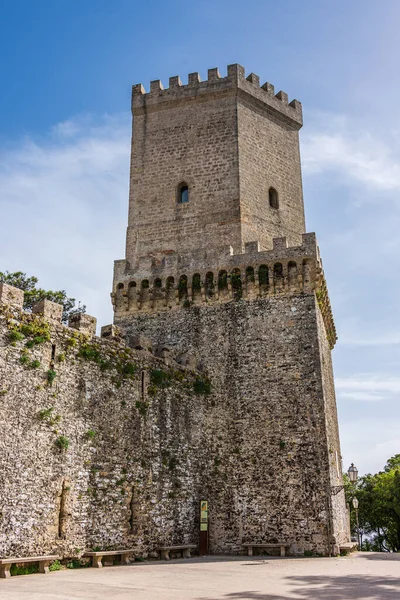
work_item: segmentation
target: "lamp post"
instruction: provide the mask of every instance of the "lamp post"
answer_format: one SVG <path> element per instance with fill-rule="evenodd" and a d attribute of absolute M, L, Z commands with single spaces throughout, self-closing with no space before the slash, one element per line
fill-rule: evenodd
<path fill-rule="evenodd" d="M 355 468 L 354 463 L 351 463 L 351 465 L 348 470 L 347 474 L 351 483 L 356 483 L 358 478 L 358 471 L 356 467 Z M 337 495 L 338 493 L 344 489 L 344 485 L 340 485 L 342 486 L 331 486 L 331 494 L 333 495 Z"/>
<path fill-rule="evenodd" d="M 354 463 L 351 463 L 351 465 L 348 470 L 348 476 L 351 483 L 356 483 L 358 478 L 358 471 L 356 467 L 355 468 Z"/>
<path fill-rule="evenodd" d="M 356 516 L 357 536 L 358 546 L 358 550 L 360 550 L 360 541 L 359 526 L 358 511 L 359 503 L 357 498 L 355 496 L 352 501 L 353 506 L 355 510 Z"/>

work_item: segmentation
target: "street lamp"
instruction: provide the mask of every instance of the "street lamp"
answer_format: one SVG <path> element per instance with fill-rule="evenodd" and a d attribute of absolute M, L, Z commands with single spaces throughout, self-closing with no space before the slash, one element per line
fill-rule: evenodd
<path fill-rule="evenodd" d="M 356 483 L 358 478 L 358 471 L 356 467 L 355 468 L 354 463 L 351 463 L 351 465 L 348 470 L 347 474 L 351 483 Z M 344 489 L 344 485 L 339 485 L 341 486 L 332 486 L 331 489 L 331 493 L 332 495 L 336 495 Z"/>
<path fill-rule="evenodd" d="M 356 513 L 356 518 L 357 532 L 358 550 L 360 550 L 360 543 L 359 526 L 358 511 L 359 503 L 357 498 L 355 496 L 352 501 L 352 503 Z"/>
<path fill-rule="evenodd" d="M 348 470 L 348 476 L 351 483 L 356 483 L 358 478 L 358 471 L 356 467 L 355 468 L 354 463 L 351 463 L 351 465 Z"/>

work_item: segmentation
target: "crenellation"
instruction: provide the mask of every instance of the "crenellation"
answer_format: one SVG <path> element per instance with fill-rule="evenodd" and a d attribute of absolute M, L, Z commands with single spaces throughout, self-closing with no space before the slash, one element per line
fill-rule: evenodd
<path fill-rule="evenodd" d="M 137 84 L 132 87 L 132 109 L 134 113 L 140 114 L 144 108 L 144 96 L 146 96 L 146 109 L 167 107 L 168 103 L 180 100 L 205 100 L 204 94 L 228 94 L 230 89 L 233 93 L 240 90 L 260 101 L 266 103 L 270 109 L 276 110 L 286 117 L 292 119 L 301 126 L 301 104 L 297 101 L 288 102 L 287 94 L 281 91 L 274 97 L 274 88 L 271 84 L 267 83 L 260 87 L 260 77 L 252 73 L 245 79 L 245 69 L 240 65 L 234 64 L 227 67 L 227 76 L 222 77 L 218 68 L 208 69 L 208 79 L 202 82 L 198 72 L 190 73 L 188 77 L 188 85 L 183 85 L 179 76 L 173 76 L 169 78 L 169 88 L 164 88 L 161 80 L 151 80 L 150 85 L 150 92 L 147 94 L 142 84 Z M 196 87 L 196 96 L 193 96 L 193 87 Z"/>
<path fill-rule="evenodd" d="M 221 79 L 221 76 L 219 72 L 218 68 L 211 68 L 213 69 L 208 69 L 208 81 L 213 82 L 211 81 L 215 81 Z"/>
<path fill-rule="evenodd" d="M 145 95 L 146 93 L 146 91 L 143 85 L 140 83 L 141 84 L 136 84 L 132 86 L 132 96 L 135 95 Z"/>
<path fill-rule="evenodd" d="M 269 94 L 274 96 L 275 94 L 274 87 L 275 86 L 268 82 L 266 82 L 260 87 L 264 90 Z"/>
<path fill-rule="evenodd" d="M 298 112 L 301 113 L 302 111 L 302 106 L 301 102 L 296 99 L 293 99 L 288 105 Z"/>
<path fill-rule="evenodd" d="M 179 76 L 173 76 L 169 78 L 169 86 L 170 88 L 174 88 L 178 87 L 178 88 L 182 86 L 182 84 L 181 80 Z"/>
<path fill-rule="evenodd" d="M 150 93 L 157 93 L 164 90 L 163 84 L 162 84 L 161 80 L 152 80 L 150 83 Z"/>
<path fill-rule="evenodd" d="M 188 85 L 190 86 L 199 85 L 197 84 L 201 83 L 201 78 L 198 72 L 192 72 L 194 73 L 189 73 L 188 78 Z"/>
<path fill-rule="evenodd" d="M 279 238 L 274 238 L 273 241 L 273 251 L 277 252 L 284 251 L 288 248 L 288 241 L 286 237 L 281 237 Z"/>
<path fill-rule="evenodd" d="M 20 289 L 16 288 L 5 283 L 0 283 L 0 305 L 8 305 L 16 308 L 22 309 L 24 302 L 24 291 Z"/>
<path fill-rule="evenodd" d="M 97 320 L 96 318 L 85 313 L 76 313 L 69 316 L 68 326 L 81 332 L 90 337 L 93 337 L 96 333 Z"/>
<path fill-rule="evenodd" d="M 254 85 L 258 87 L 260 87 L 260 80 L 259 76 L 253 73 L 252 73 L 245 79 Z"/>
<path fill-rule="evenodd" d="M 260 252 L 260 245 L 259 241 L 256 241 L 252 242 L 246 242 L 245 245 L 245 254 L 258 253 Z"/>
<path fill-rule="evenodd" d="M 276 98 L 282 102 L 283 104 L 288 105 L 288 94 L 284 92 L 281 90 L 275 95 L 275 99 Z"/>
<path fill-rule="evenodd" d="M 236 63 L 235 64 L 231 64 L 227 66 L 227 78 L 230 79 L 234 80 L 236 83 L 240 80 L 245 78 L 245 71 L 244 67 Z"/>
<path fill-rule="evenodd" d="M 39 314 L 43 316 L 47 319 L 60 323 L 62 318 L 63 312 L 63 305 L 45 299 L 33 304 L 32 311 L 33 314 Z"/>

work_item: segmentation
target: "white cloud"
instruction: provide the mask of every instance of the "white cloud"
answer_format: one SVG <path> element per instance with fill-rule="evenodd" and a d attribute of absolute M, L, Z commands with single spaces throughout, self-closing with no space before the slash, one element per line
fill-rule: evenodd
<path fill-rule="evenodd" d="M 340 394 L 340 398 L 364 402 L 375 402 L 385 400 L 385 396 L 381 394 L 374 392 L 361 392 L 357 391 L 351 392 L 342 391 Z"/>
<path fill-rule="evenodd" d="M 374 347 L 381 346 L 385 346 L 400 345 L 400 332 L 389 332 L 377 335 L 376 337 L 370 337 L 368 338 L 362 337 L 362 334 L 358 335 L 354 332 L 350 335 L 345 334 L 340 336 L 340 343 L 344 345 L 353 346 L 370 346 Z"/>
<path fill-rule="evenodd" d="M 343 395 L 351 393 L 354 397 L 354 393 L 355 393 L 361 397 L 362 392 L 366 394 L 366 399 L 371 400 L 373 395 L 382 395 L 382 391 L 386 394 L 395 394 L 400 393 L 400 377 L 393 377 L 384 375 L 384 374 L 371 376 L 368 372 L 367 374 L 361 374 L 356 377 L 340 378 L 340 377 L 336 379 L 335 384 L 336 390 Z"/>
<path fill-rule="evenodd" d="M 23 139 L 10 150 L 0 150 L 0 200 L 6 220 L 3 224 L 0 242 L 0 270 L 22 270 L 39 277 L 39 283 L 47 289 L 63 289 L 87 305 L 88 312 L 98 318 L 101 324 L 112 321 L 112 314 L 109 293 L 111 289 L 113 260 L 124 256 L 124 247 L 127 211 L 129 174 L 130 118 L 124 115 L 97 119 L 87 116 L 66 121 L 55 126 L 47 136 L 39 140 Z"/>
<path fill-rule="evenodd" d="M 365 418 L 360 414 L 360 418 L 346 421 L 341 426 L 341 447 L 344 460 L 344 468 L 347 469 L 352 461 L 357 466 L 360 475 L 367 473 L 373 473 L 382 470 L 388 459 L 394 455 L 400 453 L 400 442 L 398 422 L 390 415 L 386 417 L 377 415 L 376 418 Z"/>
<path fill-rule="evenodd" d="M 328 113 L 314 115 L 314 123 L 309 126 L 302 137 L 302 158 L 303 168 L 306 175 L 331 172 L 339 172 L 342 176 L 359 182 L 364 185 L 383 190 L 400 190 L 400 150 L 397 136 L 391 134 L 383 141 L 375 136 L 371 132 L 363 130 L 359 124 L 348 120 L 343 116 L 332 115 Z"/>

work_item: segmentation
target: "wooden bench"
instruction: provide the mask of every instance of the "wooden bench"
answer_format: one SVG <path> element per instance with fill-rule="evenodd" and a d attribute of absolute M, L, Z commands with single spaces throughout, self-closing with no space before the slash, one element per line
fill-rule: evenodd
<path fill-rule="evenodd" d="M 156 548 L 156 551 L 160 552 L 161 560 L 170 560 L 170 551 L 182 551 L 183 558 L 191 558 L 191 550 L 195 549 L 198 547 L 195 545 L 186 544 L 188 545 L 167 546 L 161 547 Z"/>
<path fill-rule="evenodd" d="M 49 564 L 56 560 L 60 560 L 60 556 L 53 555 L 55 556 L 47 556 L 25 557 L 19 558 L 15 557 L 9 558 L 4 558 L 0 559 L 0 578 L 10 578 L 11 576 L 10 569 L 12 564 L 39 562 L 39 572 L 44 574 L 49 572 Z"/>
<path fill-rule="evenodd" d="M 92 567 L 99 568 L 103 567 L 102 560 L 104 556 L 121 556 L 121 565 L 128 565 L 131 563 L 128 559 L 128 555 L 132 554 L 136 551 L 133 549 L 129 549 L 125 550 L 121 550 L 101 551 L 85 552 L 82 557 L 91 557 Z"/>
<path fill-rule="evenodd" d="M 253 548 L 275 548 L 279 547 L 280 549 L 280 556 L 283 557 L 285 556 L 285 549 L 290 547 L 291 543 L 278 542 L 276 543 L 263 543 L 241 544 L 245 547 L 247 547 L 248 552 L 248 556 L 253 556 Z"/>

